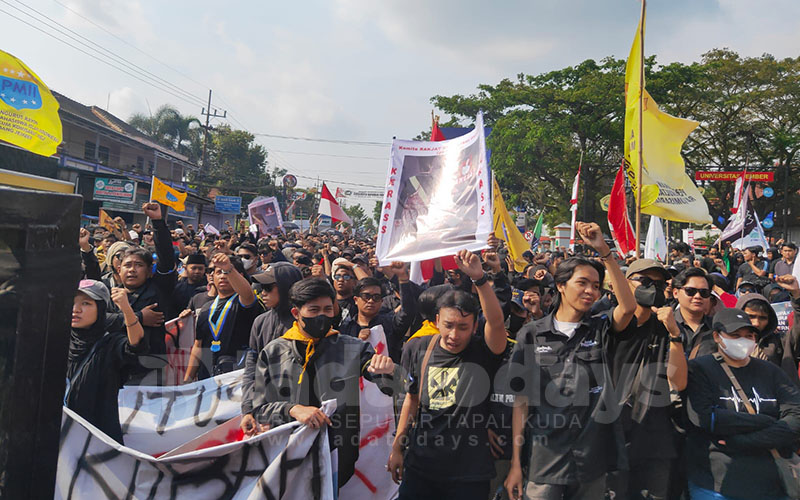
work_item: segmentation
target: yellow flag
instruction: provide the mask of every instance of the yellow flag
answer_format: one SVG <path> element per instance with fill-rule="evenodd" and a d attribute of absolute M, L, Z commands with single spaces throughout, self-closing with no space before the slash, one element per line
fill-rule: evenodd
<path fill-rule="evenodd" d="M 185 202 L 187 193 L 183 193 L 167 185 L 154 176 L 152 179 L 152 194 L 151 199 L 166 205 L 172 208 L 176 211 L 181 212 L 185 210 Z"/>
<path fill-rule="evenodd" d="M 642 213 L 658 216 L 664 219 L 683 222 L 710 223 L 711 219 L 706 201 L 691 178 L 685 173 L 685 164 L 680 152 L 686 137 L 700 124 L 695 121 L 675 117 L 661 111 L 646 89 L 642 76 L 642 35 L 645 24 L 645 17 L 643 12 L 631 49 L 627 63 L 625 80 L 626 98 L 625 131 L 624 151 L 627 175 L 635 196 L 637 195 L 640 146 L 643 159 L 642 178 Z M 639 121 L 640 115 L 639 98 L 642 94 L 642 144 L 640 145 Z"/>
<path fill-rule="evenodd" d="M 497 180 L 493 180 L 493 225 L 495 237 L 506 242 L 508 247 L 509 253 L 514 263 L 515 270 L 518 272 L 523 272 L 528 262 L 521 256 L 529 247 L 528 243 L 518 229 L 506 208 Z"/>
<path fill-rule="evenodd" d="M 122 240 L 127 239 L 123 237 L 121 227 L 105 210 L 101 209 L 99 211 L 99 216 L 98 225 L 113 233 L 117 238 Z"/>
<path fill-rule="evenodd" d="M 37 154 L 47 156 L 55 154 L 59 145 L 62 141 L 62 125 L 58 112 L 59 104 L 45 85 L 24 63 L 12 55 L 0 50 L 0 139 Z"/>

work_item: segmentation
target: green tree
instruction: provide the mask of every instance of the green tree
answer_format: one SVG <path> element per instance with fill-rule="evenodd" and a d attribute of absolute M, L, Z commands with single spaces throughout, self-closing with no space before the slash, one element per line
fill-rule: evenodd
<path fill-rule="evenodd" d="M 276 177 L 284 171 L 277 169 L 269 170 L 267 160 L 268 154 L 264 147 L 255 143 L 255 137 L 247 131 L 232 129 L 228 124 L 214 128 L 211 132 L 208 150 L 209 165 L 195 174 L 192 180 L 204 193 L 212 187 L 216 187 L 225 194 L 237 195 L 244 190 L 243 204 L 257 196 L 276 196 L 285 205 L 282 189 L 276 189 Z"/>
<path fill-rule="evenodd" d="M 382 200 L 376 200 L 375 204 L 373 208 L 373 219 L 376 225 L 379 223 L 380 218 L 382 210 L 383 204 Z"/>
<path fill-rule="evenodd" d="M 140 113 L 136 113 L 129 118 L 128 123 L 135 128 L 158 143 L 188 157 L 190 161 L 197 162 L 200 158 L 202 151 L 202 125 L 196 117 L 181 114 L 177 109 L 168 105 L 164 105 L 157 109 L 155 114 L 147 115 Z"/>
<path fill-rule="evenodd" d="M 452 117 L 447 126 L 469 126 L 479 110 L 483 110 L 485 123 L 493 129 L 486 143 L 492 151 L 492 167 L 509 205 L 523 205 L 534 211 L 546 209 L 545 219 L 549 226 L 568 220 L 568 201 L 581 152 L 583 156 L 579 218 L 604 222 L 606 218 L 597 201 L 609 192 L 623 155 L 625 61 L 607 57 L 599 62 L 588 60 L 574 66 L 533 76 L 520 74 L 514 79 L 505 79 L 494 85 L 479 85 L 475 95 L 434 96 L 430 101 Z M 747 164 L 751 170 L 776 170 L 774 188 L 783 187 L 787 170 L 789 191 L 794 192 L 800 187 L 797 160 L 800 150 L 800 58 L 777 60 L 768 54 L 754 58 L 746 58 L 726 49 L 715 49 L 704 54 L 698 63 L 658 65 L 655 57 L 648 58 L 645 65 L 647 89 L 663 110 L 677 116 L 696 120 L 701 124 L 689 137 L 683 149 L 689 177 L 700 169 L 737 170 Z M 733 195 L 733 182 L 701 182 L 713 218 L 729 216 Z M 783 207 L 776 198 L 755 200 L 755 206 L 761 215 L 774 209 L 779 216 Z M 791 213 L 800 214 L 800 200 L 790 197 Z M 792 226 L 800 219 L 793 215 Z"/>

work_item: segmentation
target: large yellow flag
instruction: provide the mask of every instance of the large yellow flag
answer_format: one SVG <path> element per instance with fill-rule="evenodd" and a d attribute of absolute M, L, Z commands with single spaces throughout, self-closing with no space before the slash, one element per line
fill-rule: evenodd
<path fill-rule="evenodd" d="M 506 208 L 497 180 L 493 180 L 493 201 L 492 205 L 493 213 L 493 225 L 495 237 L 506 242 L 508 247 L 509 253 L 514 263 L 515 270 L 518 272 L 523 272 L 527 264 L 522 255 L 528 248 L 528 243 L 518 229 Z"/>
<path fill-rule="evenodd" d="M 675 117 L 661 111 L 656 103 L 646 90 L 642 76 L 642 35 L 645 23 L 645 16 L 643 12 L 631 49 L 627 63 L 625 80 L 626 94 L 625 137 L 624 148 L 626 172 L 635 196 L 637 192 L 640 146 L 643 158 L 642 198 L 641 202 L 642 212 L 673 221 L 703 223 L 711 223 L 707 204 L 694 182 L 685 172 L 685 164 L 680 152 L 685 139 L 700 124 L 695 121 Z M 640 145 L 639 121 L 640 115 L 639 98 L 642 94 L 642 145 Z"/>
<path fill-rule="evenodd" d="M 188 193 L 183 193 L 167 185 L 154 176 L 152 177 L 152 194 L 151 199 L 166 205 L 172 208 L 176 211 L 181 212 L 185 210 L 185 201 Z"/>
<path fill-rule="evenodd" d="M 12 55 L 0 50 L 0 139 L 37 154 L 47 156 L 55 154 L 58 146 L 62 140 L 62 126 L 58 112 L 59 104 L 45 85 L 24 63 Z"/>

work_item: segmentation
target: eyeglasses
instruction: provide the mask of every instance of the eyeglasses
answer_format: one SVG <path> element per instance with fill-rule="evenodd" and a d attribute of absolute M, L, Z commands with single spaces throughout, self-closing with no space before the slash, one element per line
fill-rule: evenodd
<path fill-rule="evenodd" d="M 365 292 L 358 295 L 358 297 L 359 297 L 366 302 L 372 301 L 374 302 L 378 302 L 382 300 L 382 294 L 378 293 L 374 294 L 370 294 Z"/>
<path fill-rule="evenodd" d="M 691 297 L 699 293 L 702 298 L 709 298 L 711 295 L 711 289 L 707 288 L 682 287 L 682 289 L 687 296 Z"/>
<path fill-rule="evenodd" d="M 353 279 L 353 277 L 349 275 L 337 275 L 332 278 L 336 281 L 349 281 Z"/>
<path fill-rule="evenodd" d="M 657 288 L 662 289 L 666 289 L 667 285 L 666 281 L 662 280 L 654 280 L 646 276 L 640 276 L 631 278 L 630 280 L 639 282 L 642 286 L 647 287 L 653 285 Z"/>

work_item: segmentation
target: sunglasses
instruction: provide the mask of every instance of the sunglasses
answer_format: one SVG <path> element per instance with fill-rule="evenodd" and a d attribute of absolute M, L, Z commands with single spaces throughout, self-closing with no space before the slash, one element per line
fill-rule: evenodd
<path fill-rule="evenodd" d="M 682 289 L 687 296 L 691 297 L 699 293 L 702 298 L 709 298 L 711 295 L 711 290 L 707 288 L 681 287 Z"/>
<path fill-rule="evenodd" d="M 630 280 L 639 282 L 642 286 L 647 287 L 653 285 L 657 288 L 662 290 L 666 289 L 667 285 L 666 281 L 662 280 L 654 280 L 646 276 L 641 276 L 632 278 Z"/>
<path fill-rule="evenodd" d="M 349 275 L 337 275 L 332 278 L 336 281 L 349 281 L 353 279 L 353 277 Z"/>
<path fill-rule="evenodd" d="M 254 291 L 259 292 L 265 292 L 269 293 L 276 287 L 275 283 L 268 284 L 264 284 L 258 283 L 259 284 L 254 284 L 253 287 Z"/>
<path fill-rule="evenodd" d="M 382 300 L 382 294 L 378 293 L 374 294 L 367 293 L 365 292 L 360 294 L 357 296 L 366 302 L 372 301 L 374 302 L 378 302 Z"/>

